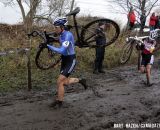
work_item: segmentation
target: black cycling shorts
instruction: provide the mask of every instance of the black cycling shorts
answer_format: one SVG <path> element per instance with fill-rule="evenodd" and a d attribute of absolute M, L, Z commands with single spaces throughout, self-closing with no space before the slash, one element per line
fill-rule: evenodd
<path fill-rule="evenodd" d="M 74 55 L 70 55 L 66 56 L 62 55 L 62 60 L 61 65 L 60 74 L 64 75 L 65 77 L 69 77 L 69 76 L 75 67 L 76 63 L 76 56 Z"/>
<path fill-rule="evenodd" d="M 154 60 L 154 56 L 151 54 L 143 54 L 142 52 L 141 59 L 141 65 L 145 66 L 145 67 L 150 64 L 151 66 L 153 64 Z"/>
<path fill-rule="evenodd" d="M 129 26 L 131 30 L 134 26 L 134 23 L 132 22 L 131 23 L 130 21 Z"/>

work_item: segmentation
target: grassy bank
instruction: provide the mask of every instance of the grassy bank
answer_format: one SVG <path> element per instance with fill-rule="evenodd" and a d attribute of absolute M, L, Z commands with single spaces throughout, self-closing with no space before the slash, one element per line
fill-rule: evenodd
<path fill-rule="evenodd" d="M 9 33 L 7 28 L 6 32 L 1 34 L 0 37 L 0 51 L 5 51 L 16 48 L 22 48 L 31 47 L 31 59 L 32 85 L 33 89 L 42 89 L 50 87 L 55 87 L 56 80 L 59 73 L 59 71 L 60 65 L 56 68 L 48 70 L 41 70 L 36 67 L 35 62 L 35 57 L 37 49 L 38 44 L 40 40 L 35 38 L 32 40 L 31 45 L 29 39 L 27 39 L 26 34 L 22 30 L 21 28 L 17 31 L 11 30 Z M 25 53 L 22 53 L 18 54 L 14 53 L 6 56 L 0 56 L 0 71 L 1 69 L 0 78 L 0 92 L 12 91 L 22 89 L 27 89 L 27 57 Z M 85 48 L 80 48 L 76 47 L 77 63 L 77 65 L 75 71 L 74 76 L 79 76 L 83 75 L 83 72 L 92 72 L 93 70 L 95 55 L 95 49 Z M 120 36 L 118 40 L 113 44 L 107 47 L 106 48 L 105 58 L 104 63 L 104 67 L 106 70 L 115 67 L 121 66 L 120 62 L 119 64 L 119 59 L 122 47 L 123 47 L 126 36 L 124 35 Z M 136 64 L 137 60 L 137 56 L 136 51 L 134 51 L 130 60 L 127 64 Z M 82 21 L 88 22 L 88 20 L 84 20 Z M 10 34 L 12 33 L 14 32 L 14 34 Z"/>
<path fill-rule="evenodd" d="M 1 71 L 0 76 L 0 92 L 12 91 L 22 89 L 27 89 L 27 58 L 25 54 L 16 54 L 14 53 L 7 56 L 1 56 L 0 59 L 0 67 Z M 53 87 L 54 84 L 55 86 L 57 76 L 58 76 L 59 71 L 59 67 L 53 69 L 47 70 L 41 70 L 36 67 L 34 59 L 35 59 L 37 42 L 33 41 L 31 54 L 32 80 L 32 85 L 33 89 L 45 89 L 43 88 Z M 88 72 L 92 72 L 94 63 L 95 55 L 95 49 L 85 48 L 80 48 L 76 47 L 77 57 L 77 64 L 75 73 L 72 75 L 79 76 L 84 74 L 82 73 L 86 71 Z M 108 47 L 106 47 L 106 51 L 104 63 L 104 68 L 109 69 L 113 67 L 116 67 L 120 65 L 119 60 L 119 55 L 123 44 L 122 43 L 123 39 L 119 39 L 116 43 Z M 135 63 L 136 59 L 134 54 L 129 64 L 134 63 Z M 3 48 L 0 49 L 4 50 Z"/>

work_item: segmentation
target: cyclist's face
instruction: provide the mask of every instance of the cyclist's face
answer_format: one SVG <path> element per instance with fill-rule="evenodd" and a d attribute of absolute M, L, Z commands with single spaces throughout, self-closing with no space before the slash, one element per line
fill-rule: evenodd
<path fill-rule="evenodd" d="M 55 26 L 55 29 L 56 33 L 60 34 L 62 32 L 62 28 L 59 26 Z"/>

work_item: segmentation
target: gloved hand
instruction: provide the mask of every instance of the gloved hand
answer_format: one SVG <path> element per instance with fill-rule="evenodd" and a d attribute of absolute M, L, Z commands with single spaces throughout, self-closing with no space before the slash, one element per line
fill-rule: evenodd
<path fill-rule="evenodd" d="M 145 46 L 144 44 L 141 44 L 140 49 L 143 50 Z"/>
<path fill-rule="evenodd" d="M 46 43 L 42 43 L 38 46 L 41 48 L 48 48 Z"/>

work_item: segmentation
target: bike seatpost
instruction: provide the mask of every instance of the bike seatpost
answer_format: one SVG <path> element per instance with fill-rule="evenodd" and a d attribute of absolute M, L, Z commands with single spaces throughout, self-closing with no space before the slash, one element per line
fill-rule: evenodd
<path fill-rule="evenodd" d="M 73 19 L 74 23 L 77 36 L 78 40 L 79 43 L 80 41 L 80 37 L 78 29 L 78 25 L 76 19 L 76 15 L 73 15 Z"/>

